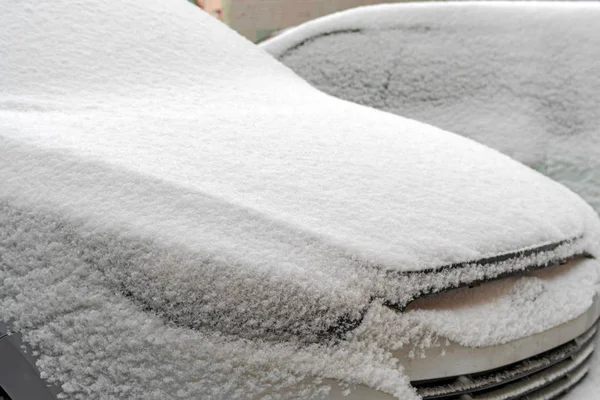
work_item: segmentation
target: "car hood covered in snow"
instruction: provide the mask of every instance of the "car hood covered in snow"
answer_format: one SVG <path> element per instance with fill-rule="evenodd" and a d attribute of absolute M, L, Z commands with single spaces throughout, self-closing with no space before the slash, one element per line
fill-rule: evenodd
<path fill-rule="evenodd" d="M 40 365 L 46 376 L 63 383 L 63 390 L 90 398 L 107 388 L 121 396 L 153 398 L 176 387 L 184 398 L 217 387 L 226 399 L 261 388 L 250 376 L 258 370 L 260 381 L 279 360 L 287 362 L 275 379 L 284 384 L 295 361 L 297 375 L 317 373 L 324 363 L 333 367 L 338 356 L 320 350 L 319 363 L 308 363 L 309 355 L 286 353 L 287 346 L 261 351 L 261 339 L 319 339 L 358 322 L 374 301 L 401 306 L 420 294 L 550 263 L 583 253 L 597 255 L 600 226 L 593 210 L 570 190 L 499 153 L 467 139 L 424 124 L 343 101 L 318 92 L 265 53 L 188 3 L 154 0 L 140 4 L 105 1 L 8 2 L 0 6 L 0 223 L 1 274 L 0 317 L 24 332 L 27 340 L 43 350 Z M 392 382 L 403 379 L 376 350 L 371 375 L 351 378 L 357 381 Z M 152 365 L 159 378 L 127 366 Z M 231 375 L 230 359 L 241 360 L 237 375 Z M 345 354 L 342 375 L 353 358 Z M 481 264 L 478 260 L 516 252 Z M 219 378 L 231 382 L 226 390 Z M 260 341 L 236 341 L 238 337 Z"/>

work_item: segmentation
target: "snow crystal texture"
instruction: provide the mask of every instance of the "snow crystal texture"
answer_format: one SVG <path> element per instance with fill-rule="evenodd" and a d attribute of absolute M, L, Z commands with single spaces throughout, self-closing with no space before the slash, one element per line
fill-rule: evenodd
<path fill-rule="evenodd" d="M 598 2 L 581 4 L 505 3 L 490 4 L 405 4 L 364 7 L 340 13 L 307 23 L 263 44 L 264 48 L 316 87 L 334 96 L 435 125 L 492 147 L 561 182 L 579 194 L 599 212 L 600 206 L 600 78 L 597 71 L 600 66 L 600 32 L 596 26 L 600 13 Z"/>
<path fill-rule="evenodd" d="M 0 293 L 0 317 L 40 354 L 38 365 L 44 378 L 62 387 L 64 398 L 216 399 L 259 398 L 281 391 L 283 397 L 308 398 L 328 392 L 327 378 L 372 387 L 406 400 L 417 396 L 390 349 L 406 343 L 416 328 L 382 303 L 403 306 L 418 295 L 583 253 L 598 255 L 600 224 L 592 208 L 567 188 L 493 150 L 431 126 L 333 98 L 318 91 L 255 46 L 186 1 L 149 0 L 141 4 L 108 0 L 35 2 L 27 1 L 0 3 Z M 558 248 L 488 267 L 469 261 L 562 240 Z M 360 329 L 341 340 L 336 327 L 354 328 L 362 322 Z M 555 319 L 564 322 L 579 309 L 566 307 Z M 441 266 L 465 261 L 463 267 L 432 273 Z M 300 382 L 307 385 L 300 391 L 285 391 Z"/>

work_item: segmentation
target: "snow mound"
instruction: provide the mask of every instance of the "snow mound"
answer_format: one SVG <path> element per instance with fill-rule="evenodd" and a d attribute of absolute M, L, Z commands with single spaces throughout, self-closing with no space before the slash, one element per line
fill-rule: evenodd
<path fill-rule="evenodd" d="M 477 347 L 506 343 L 519 335 L 530 335 L 544 331 L 579 316 L 589 308 L 597 291 L 596 285 L 600 282 L 600 270 L 598 260 L 584 259 L 559 267 L 540 270 L 524 276 L 507 278 L 473 288 L 463 289 L 420 299 L 410 304 L 404 317 L 416 320 L 431 331 L 464 346 Z M 565 308 L 566 303 L 572 315 L 567 316 L 559 311 Z"/>
<path fill-rule="evenodd" d="M 33 0 L 0 4 L 0 160 L 0 317 L 40 352 L 39 368 L 48 380 L 61 384 L 65 397 L 78 399 L 113 398 L 257 398 L 315 376 L 374 387 L 403 399 L 416 397 L 396 359 L 373 336 L 345 335 L 385 303 L 401 307 L 419 295 L 586 253 L 599 255 L 600 223 L 591 208 L 573 192 L 495 151 L 434 127 L 336 99 L 316 90 L 271 57 L 189 3 L 151 0 L 142 4 L 106 0 L 37 2 Z M 486 265 L 475 260 L 521 250 L 515 258 Z M 413 331 L 394 326 L 397 347 Z M 328 389 L 318 378 L 307 391 L 319 394 Z M 389 341 L 385 324 L 373 330 Z M 545 245 L 543 252 L 527 251 Z"/>
<path fill-rule="evenodd" d="M 339 13 L 306 23 L 262 44 L 264 48 L 316 87 L 334 96 L 428 123 L 473 139 L 498 150 L 561 182 L 579 194 L 598 211 L 600 206 L 600 78 L 596 72 L 600 55 L 600 35 L 595 23 L 600 17 L 599 3 L 531 3 L 515 2 L 467 3 L 400 4 L 363 7 Z"/>

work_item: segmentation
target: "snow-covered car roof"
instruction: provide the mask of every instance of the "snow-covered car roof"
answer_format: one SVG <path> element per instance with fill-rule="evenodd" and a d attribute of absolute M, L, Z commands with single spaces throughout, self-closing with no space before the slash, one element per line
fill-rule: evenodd
<path fill-rule="evenodd" d="M 452 2 L 443 4 L 389 4 L 357 8 L 308 22 L 264 43 L 262 47 L 316 87 L 334 96 L 428 123 L 465 136 L 496 149 L 532 167 L 569 187 L 600 212 L 600 144 L 598 132 L 600 121 L 600 78 L 596 72 L 600 55 L 600 35 L 594 21 L 600 19 L 600 5 L 596 2 L 581 3 L 539 2 Z"/>
<path fill-rule="evenodd" d="M 63 391 L 75 397 L 164 398 L 165 394 L 192 397 L 214 392 L 214 397 L 234 398 L 320 372 L 324 363 L 338 375 L 399 391 L 407 381 L 387 355 L 375 349 L 368 357 L 371 368 L 364 369 L 364 353 L 374 345 L 362 343 L 352 350 L 297 346 L 334 332 L 339 326 L 355 326 L 374 302 L 402 305 L 422 293 L 553 262 L 582 253 L 597 254 L 600 225 L 591 207 L 565 187 L 491 149 L 435 127 L 337 99 L 321 93 L 258 48 L 187 2 L 152 0 L 140 3 L 57 0 L 53 2 L 8 2 L 0 5 L 0 250 L 2 256 L 0 317 L 24 332 L 26 341 L 41 349 L 40 368 L 47 378 L 63 383 Z"/>

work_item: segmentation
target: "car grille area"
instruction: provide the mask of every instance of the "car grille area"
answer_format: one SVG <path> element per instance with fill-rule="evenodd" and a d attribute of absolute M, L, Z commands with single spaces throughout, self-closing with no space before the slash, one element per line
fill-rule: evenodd
<path fill-rule="evenodd" d="M 423 382 L 412 382 L 415 387 L 424 400 L 442 399 L 447 400 L 510 400 L 514 399 L 531 400 L 548 400 L 558 398 L 583 379 L 588 371 L 588 362 L 595 348 L 595 339 L 598 328 L 598 322 L 585 333 L 569 342 L 546 352 L 522 361 L 493 370 L 479 373 Z"/>

